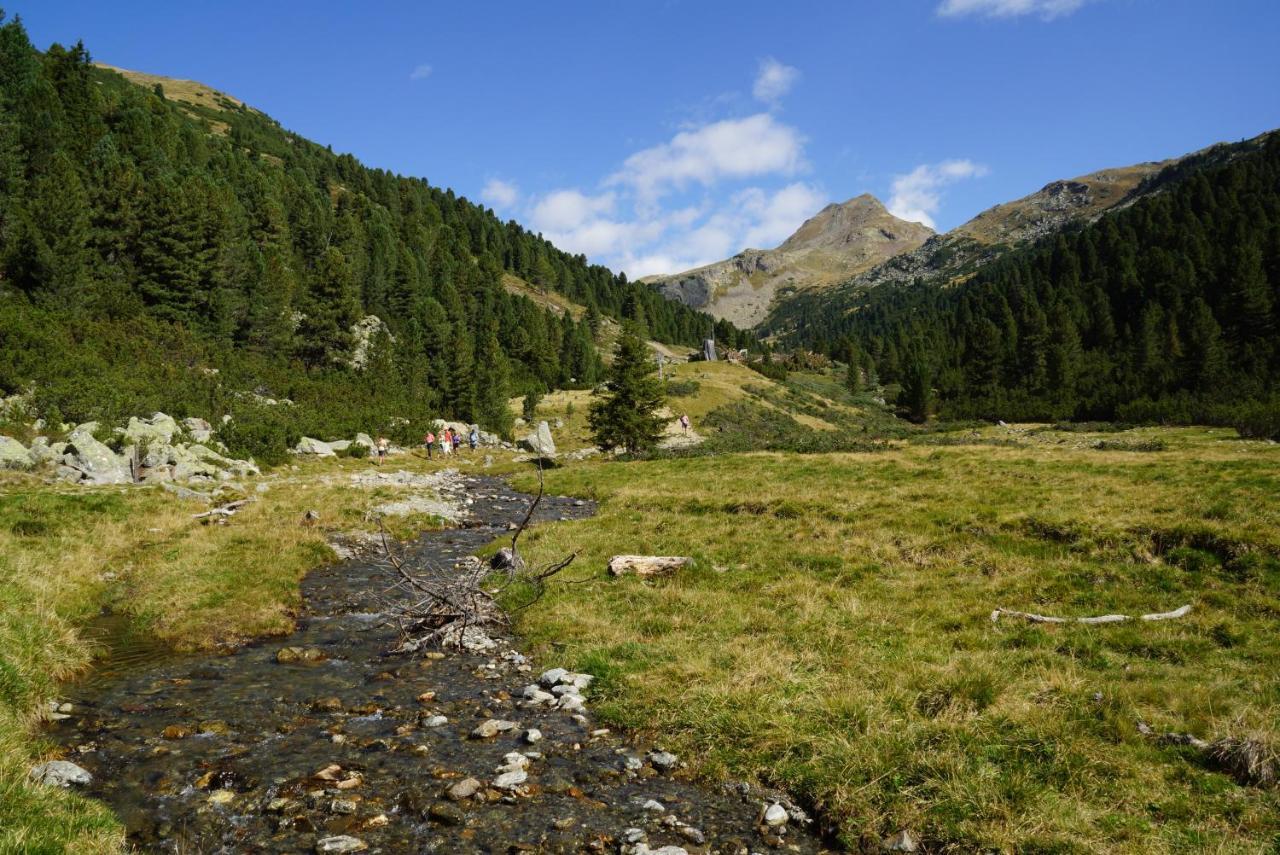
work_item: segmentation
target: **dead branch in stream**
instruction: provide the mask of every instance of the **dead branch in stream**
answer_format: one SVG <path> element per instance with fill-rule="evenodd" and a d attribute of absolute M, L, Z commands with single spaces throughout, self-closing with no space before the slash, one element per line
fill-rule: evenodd
<path fill-rule="evenodd" d="M 402 640 L 395 652 L 412 652 L 428 645 L 463 647 L 484 644 L 488 632 L 510 628 L 510 613 L 529 607 L 540 599 L 545 592 L 547 581 L 571 564 L 577 556 L 575 552 L 558 561 L 536 566 L 528 566 L 517 550 L 518 539 L 531 522 L 545 492 L 542 464 L 538 461 L 539 489 L 522 521 L 514 530 L 510 547 L 502 548 L 488 564 L 471 555 L 449 568 L 414 562 L 404 554 L 397 555 L 381 519 L 379 525 L 386 563 L 396 573 L 396 580 L 387 593 L 400 595 L 387 601 L 384 611 L 399 629 Z"/>

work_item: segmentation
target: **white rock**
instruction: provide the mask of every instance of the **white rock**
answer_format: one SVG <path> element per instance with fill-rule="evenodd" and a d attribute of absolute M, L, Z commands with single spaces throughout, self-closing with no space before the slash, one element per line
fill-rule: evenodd
<path fill-rule="evenodd" d="M 780 804 L 774 803 L 765 810 L 763 817 L 764 822 L 767 826 L 774 827 L 785 825 L 788 819 L 788 814 L 785 808 Z"/>
<path fill-rule="evenodd" d="M 367 844 L 357 838 L 346 835 L 341 835 L 322 838 L 315 843 L 315 852 L 320 853 L 348 853 L 362 851 L 367 848 Z"/>
<path fill-rule="evenodd" d="M 547 670 L 540 676 L 539 681 L 543 686 L 550 687 L 558 685 L 564 677 L 570 674 L 569 670 L 562 668 L 555 668 Z"/>
<path fill-rule="evenodd" d="M 664 751 L 652 751 L 648 756 L 650 763 L 656 768 L 663 771 L 669 770 L 675 767 L 678 762 L 678 757 L 670 752 Z"/>
<path fill-rule="evenodd" d="M 92 436 L 89 423 L 76 428 L 69 437 L 64 462 L 68 466 L 80 472 L 83 478 L 96 484 L 121 484 L 128 483 L 132 480 L 129 469 L 125 461 Z"/>
<path fill-rule="evenodd" d="M 0 436 L 0 468 L 27 470 L 37 463 L 33 455 L 21 442 L 6 436 Z"/>
<path fill-rule="evenodd" d="M 909 831 L 904 829 L 892 836 L 884 839 L 881 843 L 881 850 L 887 852 L 902 852 L 913 853 L 919 851 L 919 845 Z"/>
<path fill-rule="evenodd" d="M 542 740 L 543 736 L 540 730 L 535 728 L 531 728 L 524 731 L 523 738 L 526 743 L 532 745 L 537 743 Z"/>
<path fill-rule="evenodd" d="M 51 786 L 66 787 L 73 785 L 86 785 L 92 782 L 92 775 L 86 770 L 70 761 L 60 760 L 52 760 L 38 765 L 31 770 L 29 774 L 32 779 L 39 783 Z"/>
<path fill-rule="evenodd" d="M 308 437 L 303 437 L 294 448 L 294 452 L 298 454 L 309 454 L 322 457 L 335 456 L 335 454 L 331 447 L 326 443 L 316 439 Z"/>
<path fill-rule="evenodd" d="M 498 789 L 511 790 L 523 784 L 527 781 L 528 776 L 526 771 L 522 769 L 516 769 L 499 774 L 493 781 L 493 786 Z"/>
<path fill-rule="evenodd" d="M 433 728 L 442 726 L 448 723 L 448 718 L 443 715 L 433 715 L 425 720 L 423 723 L 423 727 Z"/>

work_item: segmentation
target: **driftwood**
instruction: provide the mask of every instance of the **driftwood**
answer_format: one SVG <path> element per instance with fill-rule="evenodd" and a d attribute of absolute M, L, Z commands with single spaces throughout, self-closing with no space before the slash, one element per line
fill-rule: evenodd
<path fill-rule="evenodd" d="M 389 601 L 383 609 L 398 626 L 402 639 L 395 652 L 413 652 L 429 644 L 464 647 L 472 643 L 488 643 L 483 637 L 488 629 L 504 629 L 510 626 L 509 611 L 518 611 L 531 605 L 543 595 L 548 580 L 574 562 L 577 553 L 572 553 L 558 561 L 530 567 L 517 551 L 518 540 L 529 524 L 544 495 L 543 470 L 538 462 L 539 490 L 523 520 L 513 533 L 510 547 L 502 550 L 508 560 L 487 564 L 471 555 L 450 569 L 422 565 L 412 567 L 393 550 L 384 525 L 379 519 L 383 550 L 388 563 L 398 578 L 391 590 L 411 594 L 410 602 Z"/>
<path fill-rule="evenodd" d="M 642 577 L 652 577 L 672 575 L 678 570 L 691 565 L 693 561 L 692 557 L 665 556 L 616 555 L 609 559 L 607 567 L 610 574 L 615 577 L 630 574 Z"/>
<path fill-rule="evenodd" d="M 225 518 L 233 515 L 240 509 L 253 500 L 251 499 L 241 499 L 216 508 L 211 509 L 205 512 L 191 515 L 193 519 L 201 519 L 213 517 L 221 517 Z"/>
<path fill-rule="evenodd" d="M 1006 609 L 996 609 L 991 614 L 991 622 L 998 622 L 1001 617 L 1005 616 L 1022 619 L 1032 623 L 1065 624 L 1069 623 L 1090 624 L 1105 624 L 1125 622 L 1135 619 L 1129 615 L 1115 614 L 1087 617 L 1066 618 L 1049 616 Z M 1191 604 L 1186 604 L 1172 611 L 1140 615 L 1136 619 L 1145 621 L 1158 621 L 1183 617 L 1191 611 Z"/>
<path fill-rule="evenodd" d="M 1191 747 L 1200 753 L 1202 762 L 1211 767 L 1230 775 L 1243 785 L 1262 787 L 1271 787 L 1280 782 L 1280 758 L 1275 750 L 1259 740 L 1233 737 L 1223 737 L 1211 742 L 1187 733 L 1157 732 L 1140 719 L 1136 724 L 1139 733 L 1164 745 L 1179 745 Z"/>

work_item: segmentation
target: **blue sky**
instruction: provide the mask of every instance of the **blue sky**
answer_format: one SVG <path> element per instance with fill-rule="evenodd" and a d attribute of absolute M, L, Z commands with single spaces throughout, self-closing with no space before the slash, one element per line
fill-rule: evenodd
<path fill-rule="evenodd" d="M 746 246 L 773 247 L 824 204 L 870 191 L 900 214 L 946 231 L 991 205 L 1032 192 L 1052 180 L 1108 167 L 1175 156 L 1218 141 L 1242 139 L 1280 125 L 1280 3 L 1275 0 L 875 0 L 836 2 L 594 2 L 413 3 L 227 2 L 201 4 L 39 0 L 5 7 L 22 15 L 37 46 L 83 39 L 97 61 L 208 83 L 268 112 L 286 127 L 372 165 L 429 179 L 544 233 L 563 247 L 635 276 L 677 270 L 729 256 Z"/>

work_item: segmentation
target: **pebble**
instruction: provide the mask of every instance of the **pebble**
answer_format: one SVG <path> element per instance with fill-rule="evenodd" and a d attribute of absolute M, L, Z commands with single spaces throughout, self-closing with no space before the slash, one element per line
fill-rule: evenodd
<path fill-rule="evenodd" d="M 526 782 L 528 778 L 527 772 L 523 769 L 513 769 L 497 776 L 493 781 L 493 786 L 498 789 L 507 790 L 512 790 Z"/>
<path fill-rule="evenodd" d="M 495 737 L 498 733 L 511 730 L 517 727 L 517 723 L 509 721 L 494 719 L 489 719 L 478 726 L 471 732 L 470 737 L 476 739 L 485 739 Z"/>
<path fill-rule="evenodd" d="M 462 825 L 465 821 L 465 816 L 461 809 L 449 802 L 434 802 L 428 810 L 428 818 L 439 823 L 449 825 Z"/>
<path fill-rule="evenodd" d="M 884 839 L 881 843 L 881 850 L 887 852 L 902 852 L 913 853 L 919 851 L 919 845 L 909 831 L 904 829 L 900 831 L 896 834 Z"/>
<path fill-rule="evenodd" d="M 472 797 L 482 788 L 482 784 L 478 779 L 469 777 L 454 784 L 448 789 L 447 794 L 448 798 L 454 801 L 461 801 Z"/>
<path fill-rule="evenodd" d="M 442 726 L 448 723 L 449 719 L 443 715 L 433 715 L 423 721 L 423 727 L 433 728 Z"/>
<path fill-rule="evenodd" d="M 781 804 L 775 803 L 766 808 L 763 813 L 763 820 L 765 824 L 770 827 L 778 827 L 786 824 L 788 818 L 788 814 L 785 808 Z"/>
<path fill-rule="evenodd" d="M 543 739 L 543 735 L 539 729 L 535 728 L 531 728 L 524 731 L 523 738 L 526 743 L 532 745 L 537 743 Z"/>
<path fill-rule="evenodd" d="M 653 799 L 649 799 L 643 803 L 642 808 L 643 810 L 657 813 L 664 813 L 666 810 L 665 806 L 661 803 Z"/>
<path fill-rule="evenodd" d="M 328 855 L 332 853 L 348 853 L 362 851 L 367 848 L 367 844 L 357 838 L 346 835 L 340 835 L 323 838 L 317 841 L 314 851 Z"/>
<path fill-rule="evenodd" d="M 329 809 L 330 813 L 338 815 L 351 815 L 355 814 L 358 808 L 357 801 L 350 799 L 335 799 L 330 802 Z"/>

